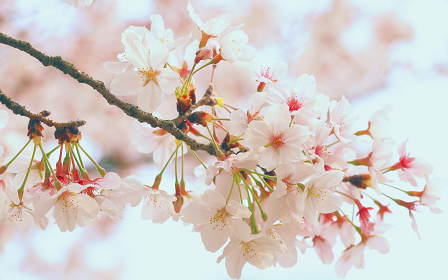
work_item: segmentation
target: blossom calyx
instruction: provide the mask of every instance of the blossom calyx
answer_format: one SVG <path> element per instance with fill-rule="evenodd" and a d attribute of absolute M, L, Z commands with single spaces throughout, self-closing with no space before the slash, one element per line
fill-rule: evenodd
<path fill-rule="evenodd" d="M 189 121 L 192 123 L 198 124 L 203 126 L 206 127 L 209 122 L 215 118 L 217 117 L 212 114 L 210 114 L 203 111 L 199 111 L 195 112 L 188 117 L 188 121 Z"/>
<path fill-rule="evenodd" d="M 27 136 L 29 136 L 29 139 L 33 139 L 35 137 L 43 137 L 42 130 L 44 130 L 44 128 L 41 124 L 41 122 L 37 120 L 31 119 L 29 122 L 28 127 L 28 131 Z"/>
<path fill-rule="evenodd" d="M 368 174 L 358 174 L 360 175 L 355 175 L 347 177 L 344 177 L 343 182 L 349 182 L 354 186 L 358 188 L 365 189 L 372 186 L 371 181 L 371 176 Z"/>
<path fill-rule="evenodd" d="M 0 167 L 0 175 L 1 175 L 7 170 L 8 166 L 7 165 L 3 165 L 1 166 Z"/>

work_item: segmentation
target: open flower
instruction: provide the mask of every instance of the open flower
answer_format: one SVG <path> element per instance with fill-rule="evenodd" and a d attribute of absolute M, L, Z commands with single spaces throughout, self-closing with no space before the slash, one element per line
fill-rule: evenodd
<path fill-rule="evenodd" d="M 240 279 L 242 270 L 244 266 L 247 262 L 260 269 L 264 269 L 274 264 L 274 257 L 273 255 L 274 251 L 283 252 L 285 251 L 284 246 L 278 241 L 268 237 L 259 234 L 257 235 L 252 235 L 249 241 L 235 240 L 231 240 L 225 248 L 222 255 L 218 258 L 217 263 L 221 262 L 224 258 L 226 259 L 225 263 L 228 274 L 232 279 Z"/>
<path fill-rule="evenodd" d="M 160 171 L 177 148 L 177 142 L 174 136 L 162 129 L 158 128 L 154 128 L 149 125 L 145 123 L 141 123 L 136 120 L 133 123 L 134 126 L 138 131 L 132 140 L 132 143 L 138 152 L 143 153 L 149 153 L 153 152 L 153 159 Z M 182 150 L 179 146 L 178 153 L 179 158 L 182 154 Z M 181 144 L 184 145 L 183 153 L 187 153 L 187 148 L 184 143 Z"/>
<path fill-rule="evenodd" d="M 296 124 L 289 126 L 291 119 L 287 104 L 277 104 L 269 108 L 263 121 L 250 122 L 248 128 L 245 133 L 245 140 L 254 146 L 255 150 L 264 147 L 265 149 L 259 154 L 258 161 L 260 166 L 270 171 L 276 167 L 279 163 L 286 164 L 298 161 L 305 158 L 300 147 L 309 137 L 310 133 L 308 127 L 301 126 Z"/>
<path fill-rule="evenodd" d="M 247 240 L 250 234 L 250 227 L 240 218 L 250 218 L 251 212 L 246 206 L 231 200 L 227 202 L 220 192 L 213 190 L 207 190 L 196 201 L 189 204 L 182 209 L 182 222 L 191 223 L 197 225 L 203 225 L 201 232 L 201 237 L 207 251 L 215 252 L 227 242 L 228 238 L 240 240 Z"/>
<path fill-rule="evenodd" d="M 204 23 L 200 18 L 194 11 L 194 9 L 191 4 L 191 2 L 189 2 L 187 6 L 187 10 L 189 11 L 189 14 L 192 19 L 196 24 L 203 34 L 204 34 L 210 37 L 218 37 L 224 30 L 224 29 L 230 25 L 231 17 L 230 15 L 226 14 L 221 15 L 219 18 L 213 18 L 208 20 Z"/>
<path fill-rule="evenodd" d="M 238 26 L 233 28 L 228 28 L 224 31 L 219 40 L 220 46 L 220 52 L 222 59 L 230 63 L 234 64 L 238 66 L 247 66 L 254 57 L 255 55 L 255 48 L 246 45 L 249 39 L 247 35 L 244 31 L 240 30 Z"/>
<path fill-rule="evenodd" d="M 398 153 L 400 157 L 399 162 L 390 168 L 392 170 L 397 170 L 399 176 L 402 181 L 409 182 L 412 186 L 417 186 L 417 181 L 416 183 L 415 177 L 426 178 L 427 182 L 429 177 L 433 170 L 433 166 L 429 163 L 419 158 L 411 157 L 409 153 L 406 153 L 406 145 L 408 140 L 406 140 L 398 147 Z"/>
<path fill-rule="evenodd" d="M 83 227 L 98 215 L 99 209 L 97 202 L 92 198 L 89 195 L 81 193 L 85 188 L 84 186 L 76 183 L 69 183 L 69 184 L 60 189 L 54 196 L 42 196 L 41 198 L 35 206 L 35 210 L 34 215 L 36 220 L 42 219 L 53 207 L 53 215 L 57 224 L 62 232 L 69 231 L 73 231 L 77 225 Z"/>
<path fill-rule="evenodd" d="M 315 76 L 304 74 L 298 78 L 293 88 L 282 88 L 279 90 L 275 90 L 273 95 L 271 96 L 273 100 L 277 103 L 285 103 L 288 105 L 290 113 L 293 115 L 310 113 L 310 110 L 313 108 L 316 101 L 315 97 L 316 93 L 316 85 Z"/>
<path fill-rule="evenodd" d="M 187 36 L 178 38 L 177 40 L 173 40 L 173 31 L 170 29 L 166 29 L 161 15 L 151 15 L 150 18 L 152 22 L 151 25 L 151 32 L 146 34 L 146 39 L 149 43 L 153 40 L 157 40 L 166 46 L 170 51 L 174 51 L 179 49 L 183 47 L 191 38 L 192 32 Z"/>
<path fill-rule="evenodd" d="M 124 95 L 131 95 L 140 92 L 137 103 L 142 109 L 151 113 L 155 111 L 160 105 L 162 98 L 162 93 L 172 94 L 181 84 L 178 73 L 168 68 L 163 68 L 168 58 L 169 52 L 168 48 L 160 42 L 155 42 L 151 44 L 149 52 L 141 42 L 134 40 L 132 45 L 125 46 L 125 53 L 127 58 L 137 70 L 135 71 L 126 71 L 119 74 L 111 83 L 111 89 L 112 93 L 119 96 Z"/>
<path fill-rule="evenodd" d="M 332 170 L 321 174 L 321 175 L 311 179 L 305 183 L 305 187 L 303 195 L 303 215 L 308 222 L 315 226 L 319 225 L 316 213 L 320 213 L 324 214 L 333 212 L 339 210 L 342 205 L 342 201 L 339 196 L 335 195 L 329 188 L 334 187 L 342 181 L 344 173 L 342 171 Z"/>
<path fill-rule="evenodd" d="M 233 135 L 237 136 L 243 134 L 248 127 L 248 124 L 252 121 L 254 121 L 262 119 L 262 115 L 261 110 L 269 105 L 266 101 L 268 97 L 268 92 L 256 92 L 250 97 L 248 102 L 249 104 L 249 109 L 245 112 L 240 109 L 233 111 L 230 115 L 230 128 L 229 132 Z"/>
<path fill-rule="evenodd" d="M 359 117 L 351 112 L 351 106 L 347 99 L 343 96 L 339 102 L 332 101 L 330 108 L 330 122 L 332 126 L 334 132 L 338 139 L 345 143 L 350 142 L 356 138 L 349 133 L 354 121 Z"/>

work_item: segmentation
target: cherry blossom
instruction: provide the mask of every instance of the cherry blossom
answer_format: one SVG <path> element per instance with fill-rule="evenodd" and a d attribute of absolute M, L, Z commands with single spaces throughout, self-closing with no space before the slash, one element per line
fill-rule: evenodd
<path fill-rule="evenodd" d="M 169 68 L 163 68 L 168 58 L 169 51 L 166 46 L 159 42 L 155 42 L 150 45 L 149 52 L 141 42 L 134 40 L 132 45 L 125 46 L 125 51 L 127 59 L 131 62 L 133 66 L 137 68 L 137 71 L 126 71 L 121 73 L 112 81 L 111 86 L 112 93 L 116 95 L 131 95 L 136 93 L 140 93 L 137 102 L 138 106 L 151 113 L 155 111 L 160 105 L 162 98 L 162 93 L 172 94 L 181 84 L 178 74 Z"/>
<path fill-rule="evenodd" d="M 229 132 L 233 135 L 237 135 L 236 136 L 244 134 L 245 130 L 247 129 L 248 125 L 251 121 L 255 121 L 263 118 L 261 110 L 269 105 L 266 101 L 268 98 L 268 92 L 257 92 L 252 95 L 249 99 L 248 103 L 250 108 L 245 112 L 240 109 L 233 111 L 230 115 L 230 128 Z"/>
<path fill-rule="evenodd" d="M 315 76 L 304 74 L 298 78 L 293 88 L 287 88 L 274 91 L 274 94 L 270 97 L 277 103 L 285 103 L 288 105 L 290 113 L 293 115 L 301 114 L 305 114 L 309 112 L 314 106 L 316 102 L 315 96 L 316 94 L 316 85 Z"/>
<path fill-rule="evenodd" d="M 259 155 L 258 162 L 261 167 L 271 170 L 277 166 L 279 162 L 283 164 L 287 164 L 304 159 L 300 146 L 307 140 L 310 135 L 308 127 L 304 127 L 296 124 L 289 126 L 291 120 L 287 104 L 277 104 L 269 108 L 263 120 L 249 123 L 248 128 L 245 133 L 245 140 L 254 146 L 255 150 L 264 147 L 264 149 Z"/>
<path fill-rule="evenodd" d="M 355 137 L 349 133 L 354 121 L 359 117 L 351 112 L 351 106 L 346 98 L 343 96 L 339 102 L 332 102 L 330 105 L 330 122 L 332 126 L 334 132 L 338 139 L 344 142 L 349 142 L 355 139 Z"/>
<path fill-rule="evenodd" d="M 174 214 L 175 214 L 173 202 L 176 201 L 175 196 L 169 194 L 164 191 L 147 187 L 146 185 L 143 190 L 137 197 L 131 197 L 127 200 L 131 202 L 131 206 L 135 206 L 139 204 L 143 197 L 143 204 L 141 213 L 142 219 L 147 220 L 152 220 L 153 223 L 158 223 L 162 224 L 170 218 Z"/>
<path fill-rule="evenodd" d="M 419 192 L 420 202 L 423 205 L 427 205 L 433 213 L 440 213 L 443 211 L 437 205 L 436 207 L 436 202 L 440 199 L 441 195 L 441 189 L 447 186 L 448 186 L 448 182 L 446 179 L 442 178 L 435 178 L 437 179 L 433 179 L 426 185 L 425 185 L 424 189 L 420 194 Z"/>
<path fill-rule="evenodd" d="M 220 192 L 213 190 L 206 190 L 196 201 L 189 204 L 182 209 L 182 222 L 191 223 L 197 225 L 204 225 L 201 231 L 201 237 L 207 251 L 215 252 L 223 246 L 227 241 L 230 236 L 230 239 L 247 240 L 250 234 L 250 227 L 240 218 L 250 218 L 251 212 L 247 207 L 232 200 L 227 201 Z"/>
<path fill-rule="evenodd" d="M 240 279 L 242 270 L 244 266 L 247 262 L 260 269 L 264 269 L 274 264 L 274 257 L 273 255 L 274 251 L 283 252 L 285 249 L 281 243 L 269 237 L 259 235 L 252 235 L 248 241 L 236 240 L 231 240 L 225 248 L 222 255 L 218 258 L 217 262 L 220 263 L 225 258 L 225 264 L 229 277 L 233 279 Z"/>
<path fill-rule="evenodd" d="M 178 143 L 174 136 L 159 128 L 153 128 L 148 124 L 138 122 L 136 119 L 133 123 L 134 127 L 138 130 L 132 141 L 132 143 L 136 149 L 138 151 L 142 153 L 149 153 L 153 152 L 153 159 L 160 171 L 168 160 L 178 147 Z M 184 145 L 184 149 L 179 148 L 177 157 L 181 157 L 183 151 L 184 155 L 188 150 L 185 144 L 181 144 Z"/>
<path fill-rule="evenodd" d="M 406 153 L 406 145 L 408 140 L 406 140 L 398 147 L 398 153 L 400 157 L 399 162 L 394 165 L 389 169 L 393 170 L 397 170 L 399 176 L 402 181 L 409 182 L 412 186 L 417 186 L 417 182 L 414 177 L 425 178 L 428 182 L 428 176 L 433 172 L 433 166 L 429 163 L 419 158 L 411 157 L 410 153 Z"/>
<path fill-rule="evenodd" d="M 351 267 L 359 268 L 364 269 L 365 265 L 364 256 L 364 249 L 368 247 L 376 250 L 382 254 L 385 254 L 389 252 L 390 247 L 388 241 L 381 235 L 390 227 L 385 225 L 379 226 L 380 230 L 375 230 L 370 236 L 363 235 L 362 240 L 358 245 L 352 245 L 345 250 L 344 251 L 336 263 L 336 272 L 337 276 L 343 278 Z"/>
<path fill-rule="evenodd" d="M 62 232 L 69 231 L 73 231 L 77 225 L 83 227 L 98 215 L 99 209 L 97 202 L 92 198 L 89 195 L 81 193 L 85 188 L 84 186 L 76 183 L 71 183 L 61 188 L 54 196 L 42 196 L 35 207 L 34 215 L 37 220 L 42 219 L 53 207 L 53 216 L 55 219 L 56 223 Z"/>
<path fill-rule="evenodd" d="M 343 177 L 343 172 L 335 170 L 331 170 L 313 178 L 306 182 L 303 195 L 303 215 L 308 222 L 316 226 L 318 225 L 317 217 L 316 213 L 330 213 L 339 210 L 342 205 L 342 200 L 329 189 L 342 181 Z"/>
<path fill-rule="evenodd" d="M 219 18 L 213 18 L 208 20 L 204 23 L 196 13 L 195 13 L 190 1 L 189 2 L 187 6 L 187 9 L 191 18 L 195 23 L 201 31 L 204 35 L 205 34 L 210 37 L 218 37 L 224 30 L 224 29 L 230 25 L 231 17 L 230 15 L 226 14 L 221 15 Z"/>
<path fill-rule="evenodd" d="M 251 60 L 254 58 L 256 49 L 252 47 L 247 45 L 246 45 L 249 39 L 247 35 L 244 31 L 238 29 L 239 27 L 233 28 L 227 28 L 222 34 L 219 41 L 220 47 L 220 54 L 223 60 L 238 66 L 248 66 Z"/>
<path fill-rule="evenodd" d="M 272 87 L 276 89 L 285 85 L 286 82 L 282 79 L 286 76 L 288 70 L 288 66 L 285 62 L 279 61 L 274 62 L 270 62 L 261 64 L 262 63 L 256 63 L 258 64 L 253 63 L 251 68 L 256 76 L 251 79 L 256 81 L 260 84 L 257 91 L 261 91 L 265 90 L 269 92 Z"/>
<path fill-rule="evenodd" d="M 364 131 L 360 131 L 355 134 L 358 135 L 362 135 L 366 134 L 371 136 L 374 139 L 380 140 L 390 137 L 390 124 L 392 109 L 391 105 L 385 105 L 382 109 L 378 110 L 369 118 L 368 125 L 368 129 Z"/>

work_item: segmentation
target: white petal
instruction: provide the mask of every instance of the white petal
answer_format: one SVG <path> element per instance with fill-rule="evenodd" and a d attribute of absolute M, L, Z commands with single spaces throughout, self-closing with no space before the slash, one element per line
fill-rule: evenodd
<path fill-rule="evenodd" d="M 162 98 L 162 92 L 160 89 L 160 87 L 153 82 L 149 82 L 145 87 L 144 86 L 138 97 L 137 103 L 140 108 L 145 111 L 152 113 L 160 106 Z"/>
<path fill-rule="evenodd" d="M 139 72 L 135 71 L 126 71 L 119 74 L 112 82 L 110 87 L 111 91 L 114 95 L 121 96 L 132 95 L 138 92 L 143 86 L 145 79 Z"/>
<path fill-rule="evenodd" d="M 150 45 L 151 49 L 149 54 L 150 58 L 150 65 L 153 70 L 161 70 L 158 68 L 162 68 L 165 64 L 167 60 L 169 55 L 169 51 L 167 47 L 163 44 L 159 42 L 160 43 L 155 43 Z"/>
<path fill-rule="evenodd" d="M 157 76 L 157 80 L 160 87 L 163 92 L 167 94 L 170 94 L 175 92 L 176 88 L 181 86 L 182 85 L 179 79 L 179 74 L 169 68 L 162 68 L 159 75 Z"/>

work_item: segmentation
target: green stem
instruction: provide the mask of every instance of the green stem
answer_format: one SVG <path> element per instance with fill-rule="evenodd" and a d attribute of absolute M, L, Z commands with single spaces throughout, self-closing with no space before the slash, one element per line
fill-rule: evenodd
<path fill-rule="evenodd" d="M 361 236 L 362 238 L 361 232 L 362 234 L 362 232 L 361 228 L 355 225 L 342 210 L 341 208 L 339 211 L 342 212 L 343 215 L 350 223 L 356 230 Z"/>
<path fill-rule="evenodd" d="M 177 146 L 175 150 L 170 157 L 163 168 L 159 174 L 160 175 L 162 175 L 170 162 L 173 157 L 177 152 L 179 146 Z"/>
<path fill-rule="evenodd" d="M 191 148 L 191 147 L 187 145 L 187 146 L 191 152 L 201 164 L 206 170 L 207 168 L 207 167 L 198 156 Z"/>
<path fill-rule="evenodd" d="M 81 148 L 81 149 L 84 153 L 87 156 L 97 169 L 98 173 L 103 177 L 105 176 L 106 172 L 88 153 L 84 150 L 82 146 L 78 143 L 79 148 Z"/>
<path fill-rule="evenodd" d="M 80 164 L 74 153 L 71 145 L 69 143 L 68 145 L 70 149 L 70 153 L 73 160 L 74 157 L 74 161 L 75 160 L 78 167 L 78 169 L 82 170 L 80 169 L 82 169 Z"/>
<path fill-rule="evenodd" d="M 340 140 L 338 140 L 333 143 L 329 145 L 327 145 L 327 148 L 332 146 L 333 145 L 334 145 L 340 142 Z"/>
<path fill-rule="evenodd" d="M 251 171 L 246 169 L 240 168 L 240 170 L 251 173 L 256 174 L 263 177 L 267 178 L 274 181 L 275 182 L 276 182 L 276 178 L 273 176 L 271 176 L 259 173 L 255 171 Z"/>
<path fill-rule="evenodd" d="M 401 189 L 388 184 L 379 182 L 380 184 L 385 185 L 389 187 L 393 188 L 402 192 L 407 193 L 407 192 Z"/>
<path fill-rule="evenodd" d="M 233 179 L 231 189 L 229 193 L 228 198 L 226 200 L 226 206 L 229 201 L 231 196 L 231 194 L 232 194 L 235 183 L 235 175 L 233 175 Z"/>
<path fill-rule="evenodd" d="M 211 142 L 212 142 L 212 140 L 206 136 L 202 134 L 198 133 L 200 134 L 196 135 L 204 138 Z"/>
<path fill-rule="evenodd" d="M 184 182 L 184 146 L 185 145 L 181 144 L 181 164 L 182 162 L 181 171 L 181 186 Z"/>
<path fill-rule="evenodd" d="M 230 121 L 230 119 L 222 118 L 216 118 L 211 120 L 218 121 Z"/>
<path fill-rule="evenodd" d="M 213 144 L 215 148 L 217 156 L 219 153 L 219 149 L 216 142 L 215 141 L 215 140 L 208 126 L 206 126 L 207 129 L 209 133 Z"/>
<path fill-rule="evenodd" d="M 254 212 L 254 207 L 252 202 L 251 201 L 249 191 L 247 187 L 246 186 L 246 190 L 248 198 L 247 199 L 249 207 L 248 207 L 251 212 L 252 212 L 251 219 L 251 225 L 253 235 L 258 233 L 258 229 L 256 225 L 255 217 Z"/>
<path fill-rule="evenodd" d="M 60 146 L 59 144 L 58 146 L 57 146 L 45 155 L 47 155 L 47 157 L 50 157 L 53 152 L 57 150 Z"/>
<path fill-rule="evenodd" d="M 77 153 L 82 167 L 85 171 L 85 167 L 82 160 L 81 154 L 80 154 L 78 146 L 76 142 L 75 141 L 74 146 L 76 147 Z"/>
<path fill-rule="evenodd" d="M 222 129 L 228 134 L 230 134 L 227 129 L 224 128 L 224 127 L 217 123 L 213 123 L 213 124 L 218 126 Z"/>
<path fill-rule="evenodd" d="M 5 165 L 8 166 L 19 156 L 31 141 L 33 139 L 30 139 L 20 151 Z"/>
<path fill-rule="evenodd" d="M 348 195 L 338 191 L 335 191 L 335 193 L 338 193 L 347 197 L 353 200 L 353 201 L 357 200 L 352 197 Z"/>
<path fill-rule="evenodd" d="M 261 182 L 264 186 L 268 188 L 271 193 L 274 191 L 263 179 L 262 177 L 259 177 Z M 251 174 L 249 174 L 254 181 L 259 181 Z"/>
<path fill-rule="evenodd" d="M 24 190 L 24 188 L 30 172 L 34 158 L 37 146 L 35 143 L 34 147 L 30 163 L 26 174 L 23 182 L 19 190 L 18 189 L 18 193 L 20 201 L 21 203 L 22 201 Z"/>
<path fill-rule="evenodd" d="M 55 185 L 55 187 L 57 190 L 61 190 L 59 189 L 63 187 L 62 186 L 59 181 L 57 177 L 54 172 L 53 168 L 52 168 L 50 163 L 45 153 L 41 144 L 39 144 L 39 147 L 42 153 L 44 159 L 48 165 L 53 177 Z"/>
<path fill-rule="evenodd" d="M 192 70 L 190 73 L 192 72 L 194 73 L 191 75 L 193 75 L 202 69 L 211 64 L 212 64 L 213 59 L 212 61 L 211 59 L 211 61 L 205 64 L 199 68 L 195 71 L 193 72 L 193 69 Z"/>

